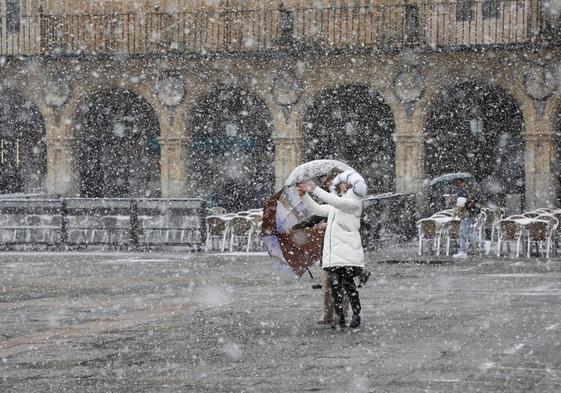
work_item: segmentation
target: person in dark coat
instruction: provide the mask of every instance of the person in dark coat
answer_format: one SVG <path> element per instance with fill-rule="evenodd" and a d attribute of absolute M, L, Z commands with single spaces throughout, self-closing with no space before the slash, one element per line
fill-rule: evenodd
<path fill-rule="evenodd" d="M 321 286 L 323 293 L 323 303 L 324 309 L 323 318 L 317 322 L 319 324 L 325 324 L 330 325 L 334 323 L 334 305 L 332 293 L 331 283 L 328 272 L 322 269 Z M 327 217 L 324 217 L 315 215 L 309 217 L 292 227 L 293 230 L 298 230 L 315 227 L 316 225 L 327 226 Z M 332 180 L 342 171 L 335 168 L 328 173 L 321 187 L 326 191 L 330 190 Z M 346 296 L 343 305 L 343 311 L 346 315 L 348 308 L 348 296 Z M 320 267 L 322 263 L 322 259 L 320 259 Z M 323 248 L 323 237 L 322 239 L 322 250 Z"/>
<path fill-rule="evenodd" d="M 299 185 L 299 192 L 302 196 L 307 209 L 316 215 L 323 216 L 328 218 L 324 239 L 322 262 L 323 269 L 329 272 L 334 301 L 336 322 L 334 327 L 340 329 L 346 326 L 342 307 L 344 292 L 348 294 L 353 313 L 352 320 L 348 327 L 355 328 L 360 326 L 361 320 L 360 315 L 361 307 L 359 295 L 353 278 L 364 269 L 364 252 L 359 231 L 362 212 L 362 198 L 366 195 L 367 187 L 363 177 L 352 169 L 339 174 L 333 181 L 331 193 L 322 189 L 310 181 Z M 326 203 L 321 206 L 307 194 L 312 193 Z M 337 188 L 340 198 L 335 192 Z"/>

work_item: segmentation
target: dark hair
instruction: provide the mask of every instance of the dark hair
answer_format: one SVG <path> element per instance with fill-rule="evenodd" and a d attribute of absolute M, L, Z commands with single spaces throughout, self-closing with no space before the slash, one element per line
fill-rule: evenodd
<path fill-rule="evenodd" d="M 330 190 L 326 188 L 328 187 L 328 183 L 333 180 L 336 176 L 343 172 L 343 171 L 337 168 L 333 168 L 326 174 L 324 179 L 321 185 L 321 188 L 329 192 Z"/>

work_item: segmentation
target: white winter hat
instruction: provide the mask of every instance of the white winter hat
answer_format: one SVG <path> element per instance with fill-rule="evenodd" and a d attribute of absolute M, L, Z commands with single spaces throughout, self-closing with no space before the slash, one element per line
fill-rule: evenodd
<path fill-rule="evenodd" d="M 332 183 L 331 190 L 335 190 L 337 186 L 343 182 L 346 182 L 350 184 L 354 193 L 359 196 L 362 197 L 366 196 L 367 192 L 367 186 L 363 177 L 357 172 L 353 170 L 346 170 L 338 175 L 334 178 Z"/>

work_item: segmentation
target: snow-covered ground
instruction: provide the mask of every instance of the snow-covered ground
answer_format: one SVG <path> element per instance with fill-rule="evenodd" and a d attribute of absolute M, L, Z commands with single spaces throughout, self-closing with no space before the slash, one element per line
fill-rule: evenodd
<path fill-rule="evenodd" d="M 294 278 L 273 270 L 266 255 L 149 253 L 0 253 L 0 392 L 441 392 L 561 392 L 561 339 L 560 324 L 561 260 L 471 259 L 460 263 L 442 258 L 436 263 L 396 263 L 400 256 L 369 255 L 372 278 L 360 291 L 363 308 L 363 327 L 358 331 L 337 332 L 315 323 L 321 316 L 321 291 L 310 289 L 321 274 L 317 268 L 312 271 L 315 277 Z"/>

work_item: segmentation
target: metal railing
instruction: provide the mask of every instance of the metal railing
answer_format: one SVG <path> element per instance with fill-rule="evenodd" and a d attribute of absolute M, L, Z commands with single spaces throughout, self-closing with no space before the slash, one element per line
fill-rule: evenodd
<path fill-rule="evenodd" d="M 129 249 L 133 250 L 157 247 L 174 246 L 186 247 L 192 250 L 200 251 L 206 241 L 205 202 L 199 199 L 156 199 L 86 198 L 39 199 L 33 198 L 19 199 L 15 198 L 0 199 L 0 250 L 15 247 L 65 249 L 80 249 L 95 246 L 108 247 L 112 249 Z"/>
<path fill-rule="evenodd" d="M 6 55 L 43 54 L 143 54 L 175 51 L 198 54 L 281 50 L 292 46 L 322 49 L 397 49 L 414 46 L 439 47 L 522 44 L 532 43 L 540 37 L 542 22 L 539 0 L 465 0 L 460 2 L 438 1 L 396 4 L 379 4 L 368 6 L 348 6 L 340 7 L 178 12 L 173 14 L 158 12 L 145 13 L 81 14 L 23 16 L 17 33 L 8 32 L 6 16 L 0 16 L 0 53 Z"/>

